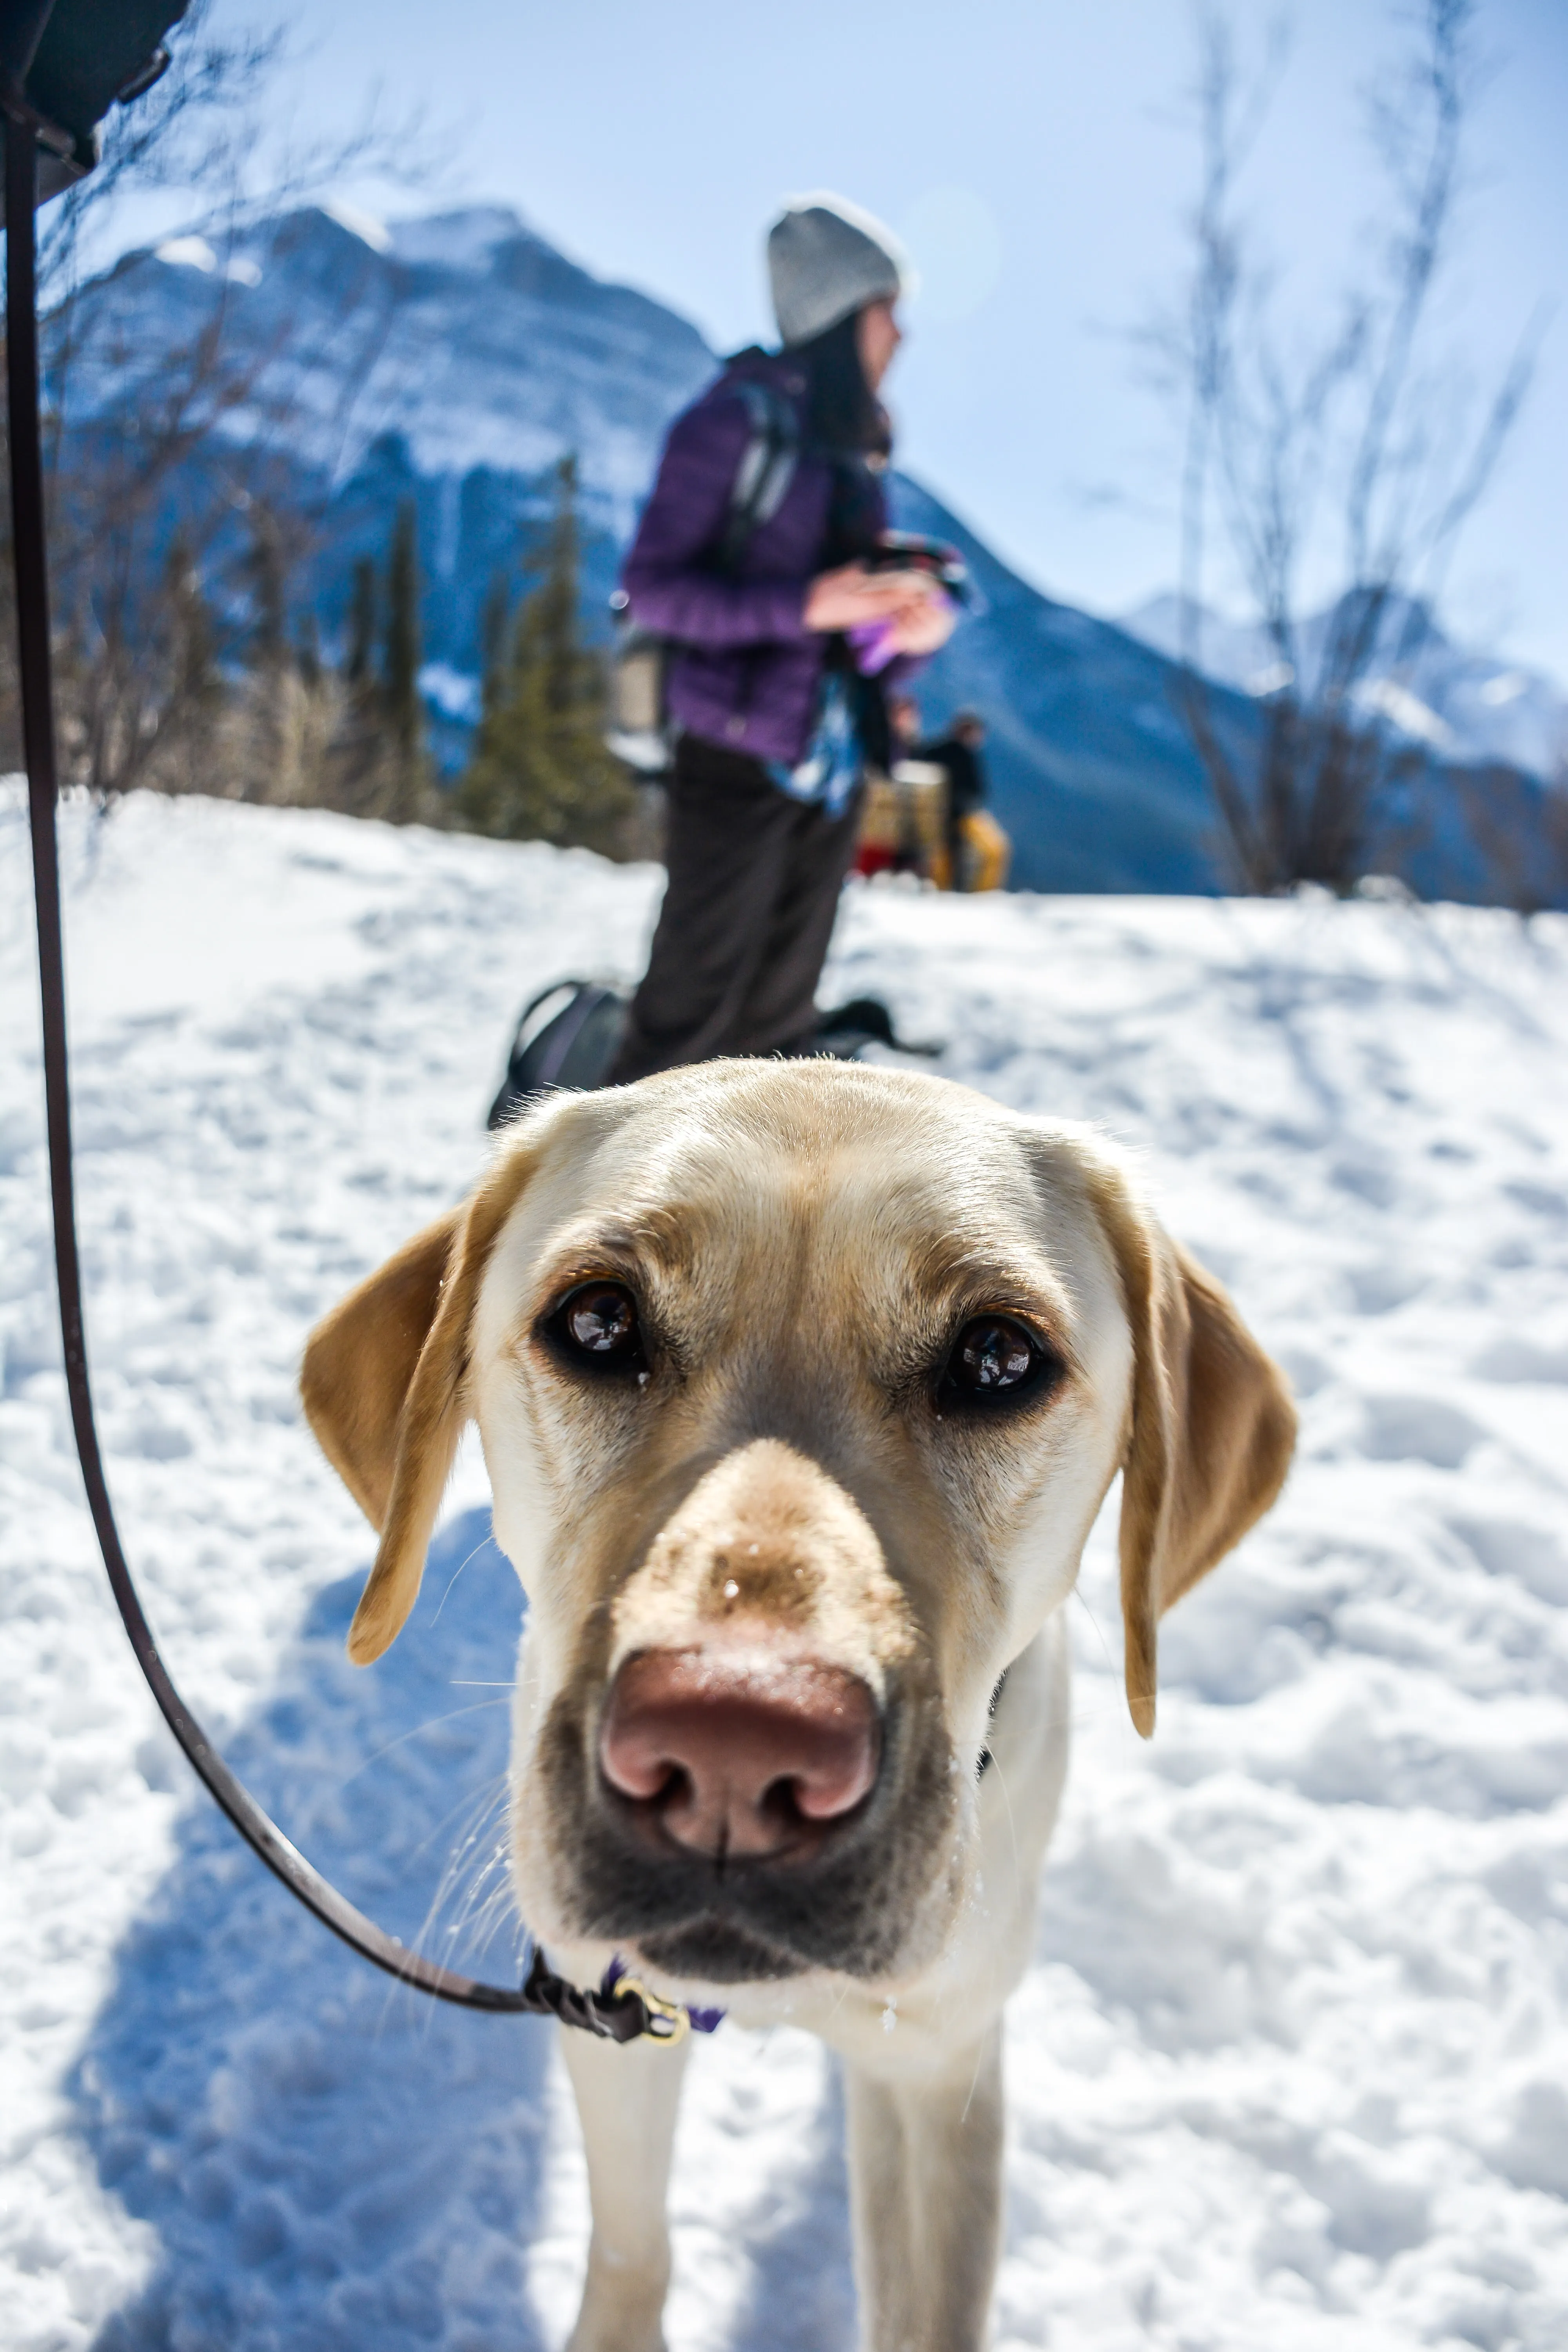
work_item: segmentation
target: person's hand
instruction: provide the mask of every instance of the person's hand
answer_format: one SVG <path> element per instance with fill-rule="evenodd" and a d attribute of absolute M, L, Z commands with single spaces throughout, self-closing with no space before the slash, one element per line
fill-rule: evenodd
<path fill-rule="evenodd" d="M 863 564 L 852 563 L 818 575 L 809 585 L 803 610 L 804 625 L 812 631 L 829 633 L 882 621 L 903 626 L 931 604 L 936 585 L 927 575 L 911 571 L 868 572 Z"/>
<path fill-rule="evenodd" d="M 952 635 L 958 614 L 951 599 L 940 589 L 894 617 L 891 626 L 894 652 L 900 656 L 924 656 L 937 653 Z"/>

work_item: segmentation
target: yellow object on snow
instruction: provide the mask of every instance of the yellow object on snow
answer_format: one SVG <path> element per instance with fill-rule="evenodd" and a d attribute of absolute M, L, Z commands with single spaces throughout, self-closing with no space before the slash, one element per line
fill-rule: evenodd
<path fill-rule="evenodd" d="M 1010 865 L 1012 844 L 1009 836 L 986 809 L 977 808 L 960 818 L 956 830 L 959 837 L 959 870 L 955 887 L 969 893 L 1005 888 Z"/>

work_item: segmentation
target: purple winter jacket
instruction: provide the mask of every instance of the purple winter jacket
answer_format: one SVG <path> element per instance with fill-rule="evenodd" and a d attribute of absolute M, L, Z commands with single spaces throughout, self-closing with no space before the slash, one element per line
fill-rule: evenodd
<path fill-rule="evenodd" d="M 636 622 L 678 643 L 666 683 L 668 713 L 677 725 L 706 740 L 763 760 L 796 764 L 806 751 L 816 724 L 827 637 L 803 625 L 802 612 L 808 583 L 823 568 L 833 482 L 831 464 L 802 449 L 779 509 L 751 536 L 731 575 L 713 566 L 735 479 L 753 429 L 749 409 L 731 387 L 744 375 L 769 382 L 794 402 L 804 426 L 805 375 L 787 356 L 752 351 L 741 354 L 670 429 L 654 487 L 622 572 L 622 585 Z M 869 534 L 885 527 L 886 509 L 880 484 L 867 474 Z"/>

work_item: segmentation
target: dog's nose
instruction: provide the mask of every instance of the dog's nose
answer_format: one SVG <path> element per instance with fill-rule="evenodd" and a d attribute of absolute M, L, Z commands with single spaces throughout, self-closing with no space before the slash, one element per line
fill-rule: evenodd
<path fill-rule="evenodd" d="M 880 1740 L 876 1704 L 865 1682 L 839 1667 L 810 1660 L 765 1661 L 718 1652 L 648 1651 L 629 1658 L 616 1676 L 602 1728 L 599 1755 L 605 1778 L 621 1795 L 648 1808 L 677 1844 L 705 1856 L 766 1859 L 811 1849 L 830 1824 L 852 1811 L 868 1793 L 877 1777 Z"/>

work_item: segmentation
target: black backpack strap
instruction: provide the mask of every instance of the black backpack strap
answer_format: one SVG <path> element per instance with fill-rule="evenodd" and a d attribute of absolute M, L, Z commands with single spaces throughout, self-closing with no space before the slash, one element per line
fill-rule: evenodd
<path fill-rule="evenodd" d="M 778 511 L 792 481 L 799 452 L 799 433 L 794 404 L 772 386 L 754 378 L 745 378 L 731 387 L 749 411 L 752 430 L 733 483 L 716 561 L 721 572 L 732 572 L 751 538 Z"/>

